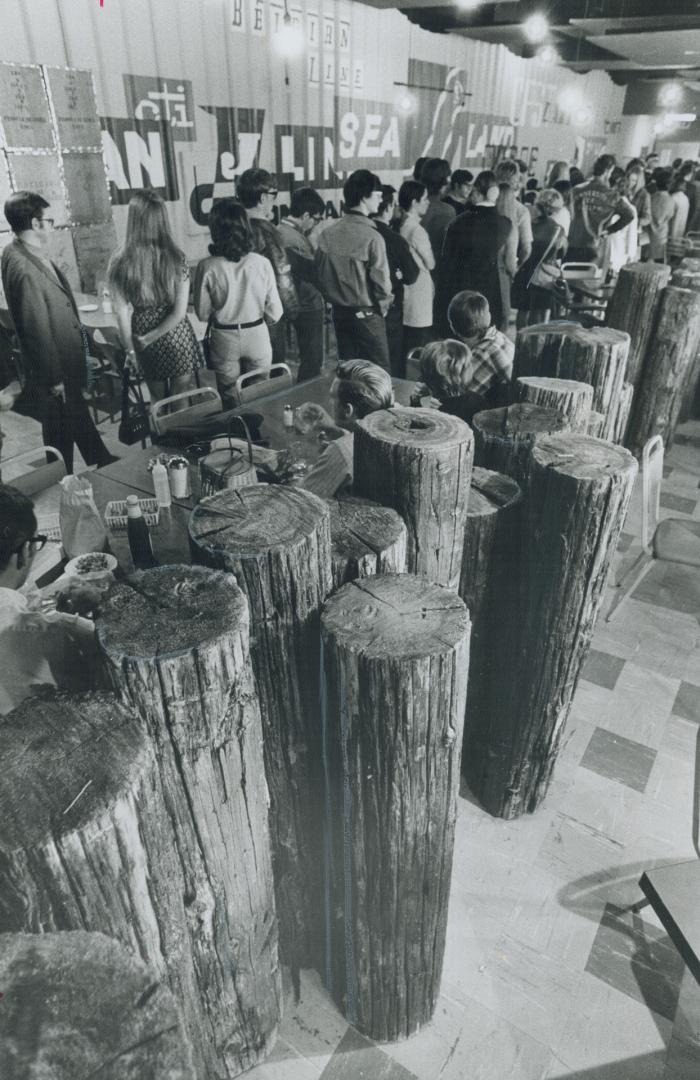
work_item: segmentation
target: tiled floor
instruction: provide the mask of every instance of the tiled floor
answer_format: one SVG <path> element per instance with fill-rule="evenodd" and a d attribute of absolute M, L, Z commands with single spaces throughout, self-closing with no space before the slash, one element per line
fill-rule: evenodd
<path fill-rule="evenodd" d="M 548 798 L 535 814 L 510 823 L 490 818 L 463 788 L 459 802 L 447 939 L 441 993 L 432 1022 L 410 1040 L 378 1047 L 349 1027 L 312 971 L 302 973 L 300 1000 L 295 1003 L 290 984 L 279 1038 L 269 1061 L 247 1074 L 250 1080 L 516 1080 L 694 1080 L 700 1076 L 700 992 L 649 907 L 634 915 L 627 909 L 641 898 L 637 880 L 646 868 L 698 857 L 695 819 L 700 809 L 700 570 L 656 564 L 610 625 L 600 621 L 574 703 Z M 662 516 L 700 517 L 700 424 L 686 425 L 666 462 Z M 640 512 L 636 493 L 615 563 L 629 566 L 637 551 Z M 3 415 L 1 422 L 7 434 L 4 459 L 38 438 L 38 431 Z M 112 434 L 106 442 L 120 452 Z"/>

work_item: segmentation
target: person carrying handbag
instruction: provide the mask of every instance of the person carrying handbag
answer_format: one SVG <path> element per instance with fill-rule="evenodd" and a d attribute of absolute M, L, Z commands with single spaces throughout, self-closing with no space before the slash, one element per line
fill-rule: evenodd
<path fill-rule="evenodd" d="M 560 260 L 566 250 L 566 239 L 563 228 L 554 219 L 554 215 L 564 207 L 563 195 L 553 189 L 544 189 L 539 195 L 535 205 L 536 215 L 532 223 L 533 245 L 530 255 L 516 273 L 512 283 L 511 300 L 518 311 L 516 324 L 518 328 L 547 321 L 553 311 L 558 314 L 559 307 L 567 302 L 568 288 L 562 276 Z"/>

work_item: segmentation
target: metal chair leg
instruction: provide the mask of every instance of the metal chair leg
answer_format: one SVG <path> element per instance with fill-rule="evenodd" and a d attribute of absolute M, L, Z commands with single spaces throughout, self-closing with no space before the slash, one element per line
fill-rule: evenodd
<path fill-rule="evenodd" d="M 654 556 L 644 549 L 637 558 L 634 563 L 617 585 L 619 592 L 614 598 L 605 617 L 605 622 L 610 622 L 614 614 L 618 612 L 623 603 L 627 600 L 632 592 L 643 579 L 653 564 Z"/>

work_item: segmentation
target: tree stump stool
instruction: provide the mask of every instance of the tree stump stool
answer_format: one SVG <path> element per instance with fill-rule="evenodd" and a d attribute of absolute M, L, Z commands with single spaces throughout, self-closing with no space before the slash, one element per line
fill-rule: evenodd
<path fill-rule="evenodd" d="M 600 438 L 605 420 L 604 414 L 596 411 L 591 411 L 587 426 L 586 434 L 593 437 Z"/>
<path fill-rule="evenodd" d="M 137 573 L 111 589 L 97 621 L 97 635 L 114 685 L 140 717 L 155 747 L 168 812 L 173 824 L 186 880 L 185 892 L 191 926 L 192 946 L 207 976 L 199 991 L 225 1012 L 225 1024 L 215 1035 L 215 1050 L 233 1076 L 250 1067 L 267 1053 L 281 1014 L 281 992 L 268 821 L 268 797 L 264 777 L 260 710 L 250 661 L 247 603 L 233 576 L 196 567 L 168 566 Z"/>
<path fill-rule="evenodd" d="M 507 819 L 535 810 L 546 794 L 580 672 L 589 648 L 608 573 L 625 516 L 637 471 L 636 461 L 626 449 L 578 433 L 544 437 L 532 450 L 529 491 L 524 516 L 519 619 L 504 647 L 500 679 L 493 682 L 492 710 L 473 719 L 467 751 L 472 789 L 489 813 Z"/>
<path fill-rule="evenodd" d="M 227 1065 L 227 1045 L 237 1042 L 241 1018 L 235 998 L 224 993 L 222 985 L 238 960 L 234 950 L 212 942 L 213 904 L 206 910 L 195 893 L 187 853 L 180 850 L 173 829 L 172 812 L 161 786 L 155 749 L 137 719 L 112 694 L 61 694 L 30 698 L 3 719 L 0 761 L 4 783 L 0 786 L 0 931 L 41 933 L 59 930 L 96 930 L 118 939 L 147 964 L 156 979 L 168 978 L 193 1047 L 197 1074 L 224 1080 L 238 1073 Z"/>
<path fill-rule="evenodd" d="M 690 367 L 680 405 L 678 420 L 682 421 L 694 417 L 698 414 L 698 392 L 700 388 L 700 347 Z M 698 262 L 698 270 L 693 270 L 682 265 L 672 273 L 672 283 L 677 286 L 700 292 L 700 260 L 683 260 L 683 262 Z"/>
<path fill-rule="evenodd" d="M 522 493 L 518 484 L 509 477 L 477 466 L 473 470 L 468 509 L 463 562 L 459 593 L 469 610 L 471 623 L 471 642 L 468 689 L 462 761 L 463 773 L 468 777 L 468 750 L 471 719 L 490 709 L 491 680 L 500 676 L 503 659 L 503 633 L 511 614 L 511 607 L 516 597 L 513 586 L 517 576 L 522 523 Z"/>
<path fill-rule="evenodd" d="M 314 801 L 320 785 L 321 755 L 319 728 L 319 623 L 322 604 L 331 591 L 330 514 L 327 504 L 307 491 L 275 485 L 260 485 L 209 497 L 192 510 L 189 529 L 193 561 L 234 573 L 249 602 L 251 626 L 251 656 L 261 703 L 265 772 L 270 793 L 270 825 L 281 956 L 292 967 L 296 986 L 299 968 L 317 963 L 320 923 L 319 810 Z"/>
<path fill-rule="evenodd" d="M 373 413 L 358 423 L 354 438 L 354 488 L 357 494 L 394 508 L 405 521 L 408 531 L 408 570 L 456 590 L 459 583 L 469 485 L 473 459 L 473 438 L 470 428 L 458 418 L 433 409 L 397 408 Z"/>
<path fill-rule="evenodd" d="M 700 272 L 700 259 L 688 256 L 682 259 L 679 265 L 679 269 L 688 271 L 692 273 Z"/>
<path fill-rule="evenodd" d="M 518 378 L 515 384 L 516 398 L 518 402 L 527 402 L 554 409 L 568 418 L 573 432 L 585 433 L 592 407 L 593 389 L 591 385 L 573 380 L 524 376 Z"/>
<path fill-rule="evenodd" d="M 570 332 L 581 327 L 580 322 L 564 320 L 556 320 L 525 327 L 517 331 L 513 367 L 513 381 L 521 377 L 556 377 L 559 357 L 564 341 Z"/>
<path fill-rule="evenodd" d="M 329 500 L 330 515 L 332 571 L 334 591 L 350 581 L 360 578 L 389 573 L 402 573 L 406 572 L 407 548 L 407 532 L 405 524 L 395 511 L 365 499 L 349 496 Z"/>
<path fill-rule="evenodd" d="M 647 349 L 656 320 L 662 291 L 668 283 L 671 275 L 671 268 L 667 265 L 649 262 L 628 264 L 620 269 L 615 287 L 606 312 L 606 324 L 611 328 L 630 334 L 630 346 L 627 361 L 626 380 L 636 387 L 642 370 Z"/>
<path fill-rule="evenodd" d="M 102 1080 L 196 1080 L 191 1048 L 172 994 L 149 969 L 118 942 L 101 934 L 80 931 L 42 934 L 5 934 L 0 937 L 0 985 L 4 989 L 0 1018 L 0 1055 L 5 1080 L 46 1077 L 52 1080 L 76 1080 L 80 1077 L 98 1077 Z"/>
<path fill-rule="evenodd" d="M 628 333 L 600 326 L 588 329 L 580 328 L 569 334 L 563 344 L 558 364 L 557 377 L 578 380 L 591 385 L 593 389 L 592 409 L 602 413 L 605 417 L 601 438 L 612 440 L 616 417 L 619 411 L 626 375 L 630 338 Z"/>
<path fill-rule="evenodd" d="M 570 430 L 570 422 L 563 414 L 553 409 L 530 403 L 522 403 L 506 407 L 482 411 L 474 416 L 472 422 L 475 440 L 475 462 L 478 466 L 509 476 L 521 485 L 526 485 L 531 451 L 536 441 L 546 435 Z"/>
<path fill-rule="evenodd" d="M 624 382 L 618 405 L 618 409 L 614 419 L 614 422 L 611 441 L 620 444 L 624 444 L 632 405 L 634 393 L 634 386 L 630 383 Z"/>
<path fill-rule="evenodd" d="M 327 602 L 322 619 L 325 684 L 324 716 L 325 748 L 326 982 L 348 1021 L 375 1040 L 392 1040 L 409 1035 L 431 1018 L 439 991 L 449 896 L 469 653 L 469 615 L 458 595 L 414 575 L 389 575 L 350 582 Z"/>
<path fill-rule="evenodd" d="M 639 455 L 648 439 L 657 434 L 661 435 L 668 448 L 672 443 L 686 386 L 700 345 L 700 293 L 672 285 L 665 289 L 661 300 L 656 328 L 646 354 L 644 366 L 633 401 L 627 436 L 627 445 L 635 455 Z"/>

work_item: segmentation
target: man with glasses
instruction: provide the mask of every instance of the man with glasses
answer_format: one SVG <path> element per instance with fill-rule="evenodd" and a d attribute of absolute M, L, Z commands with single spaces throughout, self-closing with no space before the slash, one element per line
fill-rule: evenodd
<path fill-rule="evenodd" d="M 116 460 L 109 452 L 96 429 L 83 396 L 87 373 L 87 358 L 77 306 L 69 282 L 49 257 L 48 249 L 53 219 L 44 215 L 49 205 L 41 195 L 19 190 L 4 203 L 5 216 L 15 236 L 2 253 L 2 280 L 7 303 L 20 345 L 27 411 L 41 422 L 44 443 L 62 452 L 68 472 L 73 472 L 73 453 L 76 444 L 87 464 L 101 466 Z"/>
<path fill-rule="evenodd" d="M 40 687 L 51 686 L 78 690 L 93 687 L 98 660 L 93 630 L 73 617 L 56 613 L 43 615 L 31 601 L 39 597 L 21 590 L 27 580 L 35 556 L 46 544 L 46 537 L 37 533 L 37 522 L 31 500 L 12 486 L 0 484 L 0 715 L 4 715 Z"/>
<path fill-rule="evenodd" d="M 280 221 L 279 232 L 290 262 L 299 300 L 299 313 L 294 323 L 297 339 L 300 361 L 297 381 L 301 382 L 321 374 L 324 358 L 324 326 L 325 302 L 315 283 L 314 252 L 307 235 L 325 217 L 325 205 L 320 195 L 312 187 L 300 187 L 291 194 L 289 215 Z"/>
<path fill-rule="evenodd" d="M 299 312 L 299 301 L 288 257 L 279 232 L 273 221 L 275 203 L 278 193 L 272 174 L 261 168 L 252 168 L 244 171 L 238 178 L 236 188 L 238 198 L 247 211 L 257 251 L 269 260 L 273 268 L 280 297 L 286 318 L 295 320 Z M 284 317 L 268 328 L 273 350 L 272 363 L 281 363 L 285 361 L 286 351 L 286 324 Z"/>

